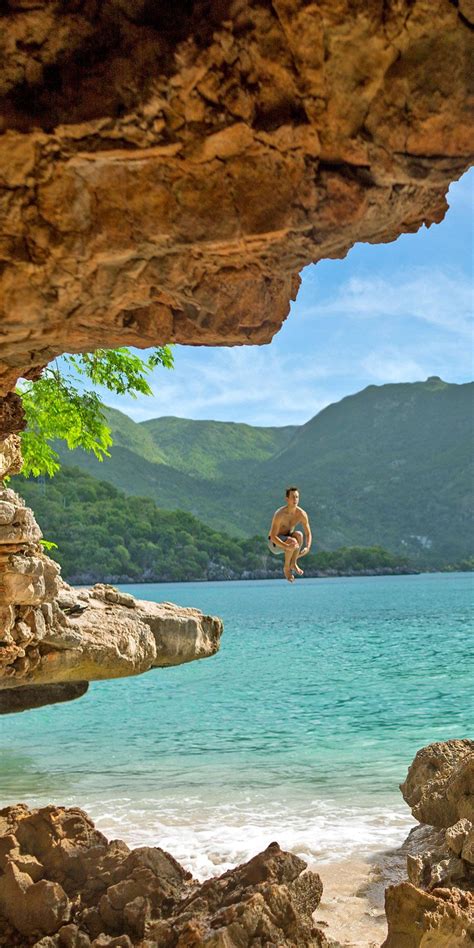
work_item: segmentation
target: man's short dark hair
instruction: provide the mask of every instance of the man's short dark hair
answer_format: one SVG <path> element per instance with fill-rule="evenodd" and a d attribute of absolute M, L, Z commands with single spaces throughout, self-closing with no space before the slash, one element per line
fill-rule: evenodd
<path fill-rule="evenodd" d="M 285 495 L 288 499 L 289 494 L 294 491 L 298 491 L 299 493 L 299 488 L 294 486 L 291 486 L 286 489 L 286 493 Z"/>

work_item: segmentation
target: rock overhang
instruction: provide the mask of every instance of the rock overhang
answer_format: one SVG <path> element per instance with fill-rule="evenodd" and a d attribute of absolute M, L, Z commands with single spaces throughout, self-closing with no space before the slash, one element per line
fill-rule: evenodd
<path fill-rule="evenodd" d="M 164 3 L 116 0 L 100 5 L 17 2 L 3 13 L 0 160 L 0 213 L 2 217 L 0 315 L 0 390 L 4 395 L 17 381 L 61 352 L 127 345 L 142 347 L 171 342 L 205 345 L 267 343 L 287 316 L 304 265 L 326 257 L 341 258 L 356 241 L 384 242 L 442 219 L 446 210 L 445 192 L 472 160 L 472 113 L 469 109 L 469 57 L 472 41 L 470 4 L 436 0 L 306 2 L 302 0 L 179 3 L 171 18 Z"/>

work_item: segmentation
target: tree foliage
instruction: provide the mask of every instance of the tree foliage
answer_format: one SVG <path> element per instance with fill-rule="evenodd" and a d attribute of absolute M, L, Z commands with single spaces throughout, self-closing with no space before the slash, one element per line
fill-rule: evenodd
<path fill-rule="evenodd" d="M 99 349 L 92 353 L 68 355 L 48 366 L 39 380 L 22 382 L 17 390 L 22 398 L 28 425 L 22 436 L 22 452 L 24 461 L 22 473 L 25 477 L 46 474 L 52 477 L 60 468 L 59 456 L 52 446 L 53 441 L 63 440 L 69 449 L 81 448 L 94 454 L 99 461 L 110 455 L 108 449 L 112 443 L 112 437 L 98 394 L 85 387 L 87 382 L 104 387 L 115 394 L 132 396 L 153 394 L 147 379 L 152 369 L 160 365 L 166 368 L 173 368 L 173 355 L 169 346 L 157 347 L 146 361 L 126 348 L 111 350 Z"/>

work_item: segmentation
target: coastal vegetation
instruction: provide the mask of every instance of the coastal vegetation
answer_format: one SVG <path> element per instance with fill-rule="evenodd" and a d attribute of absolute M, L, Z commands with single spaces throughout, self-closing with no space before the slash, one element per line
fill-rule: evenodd
<path fill-rule="evenodd" d="M 281 558 L 271 554 L 267 548 L 265 534 L 245 539 L 233 537 L 212 528 L 185 511 L 160 510 L 151 498 L 127 496 L 112 485 L 96 479 L 77 469 L 64 467 L 53 479 L 13 479 L 12 484 L 35 510 L 35 515 L 47 540 L 58 545 L 48 553 L 61 564 L 64 579 L 75 583 L 112 582 L 145 582 L 281 577 Z M 344 548 L 333 551 L 318 550 L 301 561 L 307 575 L 329 575 L 388 572 L 409 572 L 413 570 L 406 557 L 392 554 L 377 546 L 366 548 Z"/>

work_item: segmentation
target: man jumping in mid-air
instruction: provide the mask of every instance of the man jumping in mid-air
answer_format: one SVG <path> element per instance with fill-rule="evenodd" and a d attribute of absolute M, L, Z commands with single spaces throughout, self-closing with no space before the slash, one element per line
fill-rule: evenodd
<path fill-rule="evenodd" d="M 284 553 L 284 575 L 289 582 L 294 582 L 293 571 L 298 575 L 303 575 L 303 570 L 297 565 L 297 560 L 309 552 L 312 542 L 312 536 L 308 517 L 305 511 L 299 507 L 299 490 L 295 487 L 289 487 L 286 491 L 286 505 L 279 508 L 274 514 L 268 539 L 268 545 L 272 553 L 277 554 Z M 303 536 L 301 531 L 295 529 L 298 524 L 302 524 L 306 538 L 306 545 L 302 550 Z"/>

